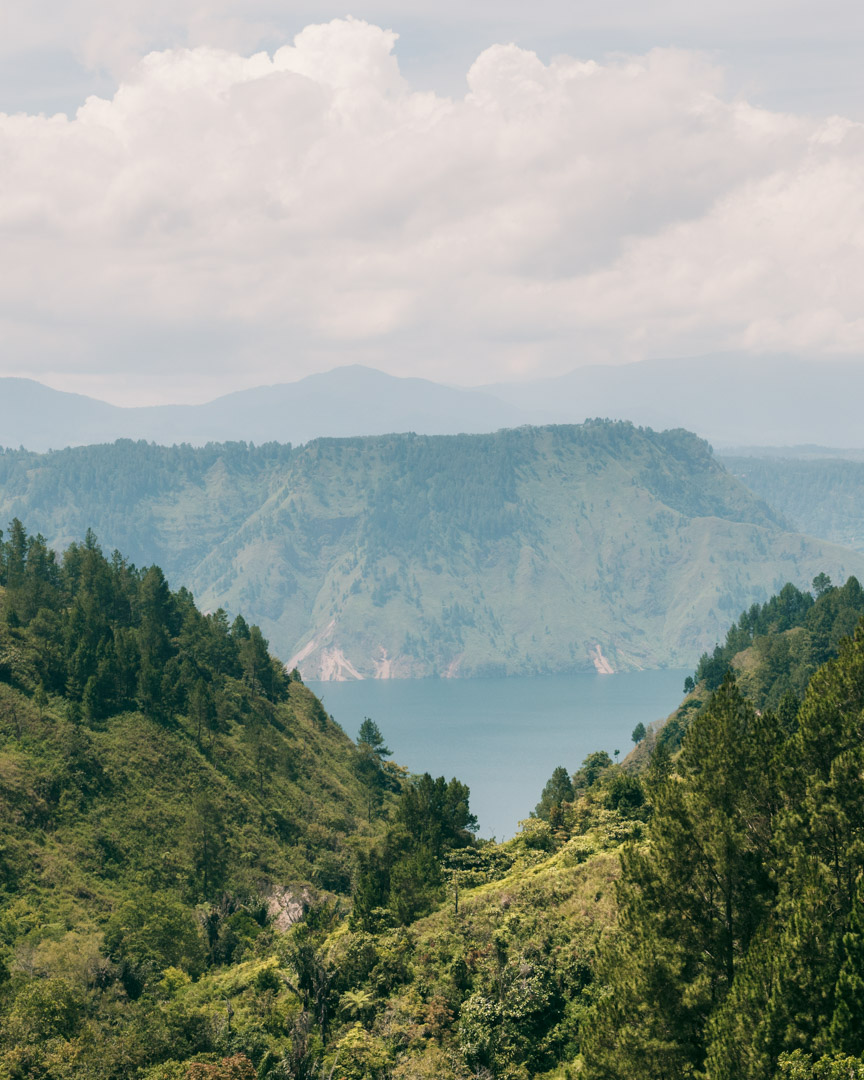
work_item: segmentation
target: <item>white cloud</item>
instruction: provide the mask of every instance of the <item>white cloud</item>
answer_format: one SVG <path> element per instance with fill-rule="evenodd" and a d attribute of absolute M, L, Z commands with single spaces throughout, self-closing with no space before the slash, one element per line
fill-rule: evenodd
<path fill-rule="evenodd" d="M 90 98 L 73 117 L 0 116 L 0 330 L 7 345 L 5 370 L 92 389 L 99 383 L 111 397 L 173 395 L 197 378 L 214 392 L 355 360 L 461 382 L 480 382 L 516 371 L 561 372 L 580 362 L 733 348 L 859 351 L 864 347 L 864 317 L 855 285 L 864 271 L 864 126 L 840 119 L 820 120 L 769 112 L 723 96 L 723 74 L 695 53 L 669 49 L 597 63 L 562 57 L 547 63 L 515 45 L 496 45 L 480 54 L 468 73 L 468 95 L 453 99 L 414 90 L 400 74 L 393 51 L 396 34 L 357 20 L 339 20 L 303 29 L 290 46 L 251 55 L 208 47 L 152 52 L 133 67 L 111 99 Z M 141 391 L 142 370 L 159 390 Z"/>

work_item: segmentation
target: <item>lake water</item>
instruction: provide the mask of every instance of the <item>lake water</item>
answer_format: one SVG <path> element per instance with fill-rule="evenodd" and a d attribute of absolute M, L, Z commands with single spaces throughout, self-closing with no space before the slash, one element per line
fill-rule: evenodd
<path fill-rule="evenodd" d="M 309 683 L 328 711 L 351 737 L 355 737 L 365 715 L 376 721 L 396 761 L 413 771 L 458 778 L 470 786 L 472 811 L 479 817 L 481 836 L 505 839 L 516 833 L 518 821 L 527 817 L 556 766 L 563 765 L 572 773 L 591 751 L 619 749 L 623 758 L 632 747 L 631 734 L 638 721 L 646 724 L 667 716 L 680 702 L 686 670 L 662 670 L 609 675 L 585 674 L 523 678 L 392 680 Z"/>

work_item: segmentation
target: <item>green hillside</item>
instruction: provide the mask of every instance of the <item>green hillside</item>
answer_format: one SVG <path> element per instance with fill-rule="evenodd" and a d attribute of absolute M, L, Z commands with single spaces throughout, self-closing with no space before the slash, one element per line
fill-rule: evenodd
<path fill-rule="evenodd" d="M 862 941 L 864 634 L 844 638 L 864 600 L 856 580 L 836 589 L 820 577 L 815 598 L 790 586 L 737 621 L 720 650 L 699 662 L 697 692 L 704 694 L 674 746 L 659 739 L 641 777 L 595 752 L 573 773 L 558 767 L 518 836 L 501 845 L 478 842 L 464 784 L 399 771 L 371 719 L 352 744 L 297 678 L 286 676 L 255 626 L 196 610 L 188 592 L 170 593 L 159 570 L 104 558 L 91 536 L 58 559 L 16 523 L 0 554 L 0 1080 L 573 1080 L 844 1080 L 864 1077 Z M 799 656 L 778 643 L 807 634 L 814 666 L 820 647 L 834 656 L 802 681 Z M 747 693 L 780 698 L 779 708 L 755 708 Z"/>
<path fill-rule="evenodd" d="M 730 671 L 689 722 L 674 761 L 662 741 L 654 748 L 643 785 L 652 807 L 646 842 L 623 852 L 617 927 L 597 965 L 597 977 L 606 986 L 585 1022 L 581 1074 L 590 1080 L 653 1080 L 663 1076 L 710 1080 L 857 1080 L 864 1076 L 864 837 L 861 718 L 864 707 L 864 623 L 852 638 L 840 640 L 837 655 L 815 671 L 801 700 L 789 689 L 777 709 L 756 709 L 745 692 L 756 667 L 744 671 L 738 686 Z"/>
<path fill-rule="evenodd" d="M 188 592 L 170 593 L 158 568 L 136 569 L 118 556 L 106 560 L 91 536 L 58 559 L 16 522 L 0 549 L 0 1073 L 3 1080 L 303 1080 L 475 1075 L 479 1067 L 522 1078 L 572 1055 L 596 945 L 614 910 L 612 849 L 634 830 L 614 814 L 568 847 L 542 822 L 503 848 L 477 843 L 466 788 L 456 780 L 410 777 L 385 761 L 390 754 L 370 719 L 353 745 L 307 689 L 270 657 L 257 627 L 197 611 Z M 603 853 L 589 871 L 582 863 L 594 850 Z"/>
<path fill-rule="evenodd" d="M 92 538 L 69 547 L 60 561 L 17 523 L 0 547 L 0 712 L 3 746 L 0 786 L 6 832 L 1 858 L 6 885 L 33 887 L 61 920 L 80 895 L 102 909 L 114 899 L 115 882 L 131 879 L 145 889 L 172 891 L 189 902 L 212 900 L 226 890 L 275 896 L 300 880 L 336 889 L 350 880 L 356 852 L 377 830 L 364 822 L 369 793 L 356 767 L 356 749 L 313 694 L 268 654 L 266 640 L 240 616 L 230 624 L 222 611 L 202 616 L 185 590 L 171 594 L 158 567 L 138 570 L 117 556 L 108 561 Z"/>
<path fill-rule="evenodd" d="M 191 588 L 204 609 L 246 613 L 304 676 L 324 678 L 533 673 L 685 665 L 718 639 L 735 612 L 767 597 L 788 579 L 803 586 L 821 569 L 837 578 L 864 573 L 864 556 L 790 533 L 782 519 L 718 465 L 706 443 L 683 431 L 657 433 L 625 423 L 597 421 L 574 427 L 527 428 L 479 436 L 420 437 L 407 435 L 314 442 L 299 448 L 237 444 L 167 448 L 127 442 L 40 455 L 12 451 L 0 455 L 0 515 L 17 515 L 60 546 L 92 526 L 107 550 L 117 546 L 140 564 L 162 564 L 171 583 Z"/>
<path fill-rule="evenodd" d="M 817 669 L 836 656 L 844 639 L 852 636 L 864 613 L 864 593 L 857 579 L 852 576 L 843 586 L 834 586 L 827 575 L 819 574 L 813 582 L 814 594 L 787 583 L 780 592 L 762 605 L 754 604 L 730 627 L 723 642 L 701 656 L 693 675 L 685 680 L 685 698 L 673 714 L 659 725 L 652 725 L 647 738 L 636 747 L 624 764 L 635 769 L 644 768 L 656 742 L 660 741 L 671 751 L 676 751 L 687 728 L 730 672 L 755 709 L 775 709 L 782 715 L 794 714 L 811 678 Z"/>
<path fill-rule="evenodd" d="M 748 457 L 723 455 L 721 459 L 729 470 L 761 498 L 765 499 L 800 531 L 864 552 L 864 462 L 825 457 L 798 459 L 791 457 Z"/>

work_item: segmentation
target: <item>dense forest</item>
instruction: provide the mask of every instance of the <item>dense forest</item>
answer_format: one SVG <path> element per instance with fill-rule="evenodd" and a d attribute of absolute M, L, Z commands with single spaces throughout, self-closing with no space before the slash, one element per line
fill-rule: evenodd
<path fill-rule="evenodd" d="M 773 1078 L 840 1078 L 864 1076 L 864 889 L 864 802 L 862 798 L 864 686 L 864 632 L 839 642 L 838 655 L 815 671 L 801 701 L 789 690 L 778 709 L 757 709 L 735 682 L 731 668 L 687 729 L 675 760 L 658 740 L 643 783 L 651 808 L 646 845 L 624 849 L 616 933 L 599 964 L 598 975 L 605 988 L 584 1034 L 584 1075 L 599 1078 L 709 1077 L 713 1080 L 769 1080 Z"/>
<path fill-rule="evenodd" d="M 384 733 L 367 717 L 352 743 L 303 683 L 271 656 L 260 630 L 243 619 L 200 613 L 188 591 L 170 591 L 160 570 L 105 556 L 91 533 L 59 557 L 15 520 L 0 546 L 0 1074 L 4 1080 L 335 1080 L 531 1080 L 658 1080 L 843 1080 L 864 1076 L 864 798 L 864 633 L 856 628 L 864 598 L 854 578 L 837 588 L 821 573 L 809 593 L 791 587 L 742 614 L 716 652 L 700 660 L 675 737 L 637 727 L 637 753 L 621 766 L 597 751 L 574 770 L 558 767 L 515 838 L 500 845 L 478 840 L 467 788 L 456 779 L 408 774 L 392 762 Z"/>
<path fill-rule="evenodd" d="M 19 516 L 59 551 L 93 527 L 108 549 L 118 548 L 139 565 L 160 564 L 170 585 L 191 588 L 205 610 L 224 609 L 258 624 L 277 652 L 309 678 L 497 675 L 591 670 L 599 650 L 614 670 L 687 665 L 720 636 L 741 608 L 766 599 L 790 579 L 802 588 L 821 569 L 840 581 L 851 573 L 864 579 L 864 555 L 791 533 L 787 523 L 719 464 L 707 443 L 684 431 L 655 432 L 626 423 L 593 421 L 580 425 L 510 430 L 488 435 L 426 437 L 410 435 L 318 440 L 301 447 L 239 443 L 165 447 L 127 441 L 39 455 L 22 451 L 0 452 L 0 521 Z"/>

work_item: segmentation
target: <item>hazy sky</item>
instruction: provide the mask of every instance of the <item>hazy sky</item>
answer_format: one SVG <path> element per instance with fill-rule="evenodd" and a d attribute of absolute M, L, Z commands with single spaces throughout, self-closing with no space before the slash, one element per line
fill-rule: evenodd
<path fill-rule="evenodd" d="M 291 379 L 343 363 L 364 362 L 390 371 L 468 384 L 569 370 L 579 364 L 740 349 L 864 356 L 864 76 L 861 5 L 850 2 L 549 2 L 368 2 L 350 9 L 262 0 L 32 0 L 0 11 L 0 374 L 25 375 L 122 403 L 204 399 L 236 387 Z"/>

